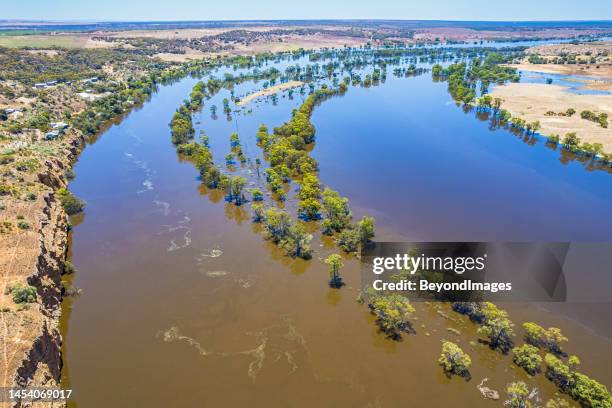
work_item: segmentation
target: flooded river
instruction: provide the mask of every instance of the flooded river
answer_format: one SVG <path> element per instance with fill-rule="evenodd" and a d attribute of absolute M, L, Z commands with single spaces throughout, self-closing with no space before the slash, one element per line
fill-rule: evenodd
<path fill-rule="evenodd" d="M 488 377 L 487 386 L 503 392 L 506 383 L 518 378 L 538 387 L 544 401 L 557 390 L 542 374 L 531 380 L 506 357 L 476 342 L 476 326 L 443 305 L 416 303 L 415 331 L 397 343 L 380 334 L 368 309 L 356 302 L 360 281 L 357 260 L 346 258 L 344 275 L 347 286 L 339 290 L 329 289 L 323 257 L 329 252 L 329 243 L 313 240 L 313 261 L 293 260 L 261 237 L 251 218 L 249 205 L 238 207 L 224 201 L 222 192 L 203 189 L 194 165 L 181 159 L 171 144 L 168 123 L 197 80 L 189 78 L 161 87 L 146 104 L 112 127 L 81 153 L 70 189 L 87 202 L 85 214 L 73 220 L 71 255 L 77 270 L 70 283 L 84 290 L 81 296 L 64 300 L 63 317 L 65 386 L 74 389 L 72 406 L 85 407 L 376 407 L 427 406 L 501 406 L 501 402 L 485 401 L 475 386 Z M 388 77 L 385 83 L 370 88 L 350 87 L 346 95 L 323 102 L 312 115 L 318 136 L 312 154 L 320 163 L 320 180 L 349 198 L 355 215 L 375 215 L 379 239 L 530 241 L 609 241 L 612 228 L 612 176 L 602 171 L 587 171 L 583 163 L 567 160 L 541 143 L 527 144 L 505 129 L 492 130 L 489 123 L 453 104 L 444 83 L 433 83 L 429 74 L 410 78 Z M 230 148 L 229 133 L 238 132 L 247 158 L 263 157 L 254 137 L 262 122 L 271 129 L 285 122 L 308 94 L 278 94 L 278 99 L 252 102 L 228 119 L 222 113 L 214 120 L 209 109 L 231 95 L 224 89 L 194 115 L 195 128 L 208 134 L 215 161 L 222 166 Z M 517 327 L 525 320 L 562 328 L 569 339 L 567 352 L 581 356 L 585 373 L 610 387 L 610 314 L 600 305 L 588 306 L 595 318 L 583 319 L 529 305 L 505 305 Z M 437 364 L 441 338 L 456 341 L 472 358 L 472 381 L 446 377 Z M 247 176 L 251 184 L 265 188 L 265 181 L 251 168 L 238 166 L 232 173 Z M 238 96 L 261 89 L 262 83 L 246 82 L 233 89 Z"/>

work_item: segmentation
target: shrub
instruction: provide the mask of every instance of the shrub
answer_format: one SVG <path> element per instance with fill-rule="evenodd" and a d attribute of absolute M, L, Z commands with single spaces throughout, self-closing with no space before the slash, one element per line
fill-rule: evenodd
<path fill-rule="evenodd" d="M 26 230 L 30 229 L 30 225 L 27 221 L 23 220 L 19 220 L 17 224 L 18 228 L 22 230 Z"/>
<path fill-rule="evenodd" d="M 59 199 L 64 209 L 68 215 L 73 215 L 78 213 L 82 211 L 85 205 L 84 201 L 81 200 L 76 197 L 68 190 L 64 188 L 60 188 L 58 192 Z"/>
<path fill-rule="evenodd" d="M 17 304 L 26 303 L 34 303 L 36 300 L 36 288 L 32 286 L 28 285 L 23 285 L 19 283 L 13 285 L 9 285 L 6 287 L 5 294 L 12 296 L 12 300 Z"/>

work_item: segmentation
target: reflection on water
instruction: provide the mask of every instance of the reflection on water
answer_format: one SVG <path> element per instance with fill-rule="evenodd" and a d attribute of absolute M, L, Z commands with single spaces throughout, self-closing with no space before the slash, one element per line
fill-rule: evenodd
<path fill-rule="evenodd" d="M 225 202 L 223 192 L 202 187 L 194 167 L 174 152 L 167 125 L 173 113 L 197 80 L 189 78 L 161 88 L 140 110 L 132 113 L 82 153 L 71 189 L 88 203 L 83 222 L 74 219 L 72 258 L 78 272 L 69 279 L 84 291 L 81 297 L 64 301 L 63 323 L 65 359 L 64 380 L 74 389 L 75 401 L 81 407 L 250 406 L 334 407 L 424 405 L 490 406 L 476 386 L 486 377 L 489 388 L 502 391 L 509 380 L 521 379 L 538 388 L 544 401 L 557 390 L 543 375 L 530 379 L 506 357 L 477 342 L 476 326 L 444 305 L 419 303 L 414 321 L 415 334 L 395 343 L 379 333 L 367 308 L 358 304 L 359 270 L 357 259 L 345 258 L 344 289 L 330 290 L 322 258 L 335 248 L 329 237 L 315 237 L 313 261 L 287 259 L 282 250 L 261 238 L 261 225 L 251 223 L 249 204 L 238 207 Z M 389 76 L 384 84 L 369 88 L 351 88 L 345 96 L 328 101 L 314 111 L 317 139 L 312 153 L 321 165 L 321 180 L 350 198 L 356 217 L 368 212 L 377 218 L 379 239 L 472 240 L 609 240 L 611 228 L 612 176 L 601 171 L 585 172 L 586 164 L 564 158 L 537 140 L 517 143 L 517 135 L 451 103 L 444 83 L 432 83 L 430 77 L 398 78 Z M 283 123 L 306 96 L 295 92 L 292 98 L 279 95 L 275 103 L 258 101 L 230 117 L 211 118 L 210 105 L 220 106 L 231 91 L 222 89 L 193 119 L 209 137 L 214 159 L 221 167 L 230 148 L 229 134 L 238 131 L 246 157 L 265 161 L 254 139 L 261 122 L 272 128 Z M 603 383 L 609 383 L 609 341 L 597 335 L 605 322 L 590 332 L 562 316 L 528 305 L 503 305 L 517 325 L 526 320 L 561 327 L 570 340 L 567 350 L 580 356 L 587 373 Z M 441 339 L 452 339 L 473 357 L 472 382 L 447 378 L 437 364 Z M 250 185 L 265 189 L 263 174 L 247 164 L 232 171 L 249 179 Z M 261 84 L 245 83 L 233 88 L 236 96 L 261 88 Z M 289 199 L 285 205 L 293 212 L 295 204 Z"/>

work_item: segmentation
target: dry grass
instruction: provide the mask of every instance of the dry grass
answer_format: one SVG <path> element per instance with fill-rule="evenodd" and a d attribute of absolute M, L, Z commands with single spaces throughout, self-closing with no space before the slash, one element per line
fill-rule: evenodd
<path fill-rule="evenodd" d="M 612 42 L 590 42 L 592 43 L 570 44 L 572 43 L 556 44 L 547 44 L 531 47 L 526 50 L 526 54 L 536 54 L 542 56 L 557 56 L 561 54 L 581 55 L 585 55 L 588 53 L 595 55 L 601 52 L 607 52 L 608 54 L 612 54 Z"/>
<path fill-rule="evenodd" d="M 612 128 L 602 128 L 599 124 L 580 118 L 580 112 L 584 110 L 606 113 L 612 118 L 612 95 L 581 95 L 568 92 L 564 87 L 555 85 L 516 83 L 495 87 L 491 93 L 492 97 L 500 97 L 503 101 L 502 106 L 513 114 L 525 119 L 527 122 L 540 121 L 542 127 L 540 132 L 545 135 L 559 134 L 562 138 L 567 132 L 576 132 L 583 142 L 600 143 L 604 146 L 604 151 L 612 153 Z M 546 111 L 563 112 L 570 108 L 575 109 L 577 113 L 570 117 L 564 116 L 545 116 Z"/>
<path fill-rule="evenodd" d="M 54 47 L 71 48 L 83 48 L 87 43 L 90 35 L 82 34 L 77 35 L 73 34 L 61 35 L 33 35 L 11 36 L 0 36 L 0 46 L 11 48 L 19 48 L 28 47 L 41 48 L 41 49 Z"/>

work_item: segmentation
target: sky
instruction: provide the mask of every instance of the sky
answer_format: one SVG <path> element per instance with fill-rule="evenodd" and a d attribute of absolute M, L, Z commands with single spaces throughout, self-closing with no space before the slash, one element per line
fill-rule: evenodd
<path fill-rule="evenodd" d="M 114 0 L 2 0 L 0 19 L 81 20 L 110 21 L 114 20 L 129 21 L 164 20 L 243 20 L 266 19 L 393 19 L 517 21 L 534 20 L 612 20 L 612 0 L 585 0 L 578 2 L 574 0 L 366 0 L 309 0 L 297 2 L 286 0 Z"/>

